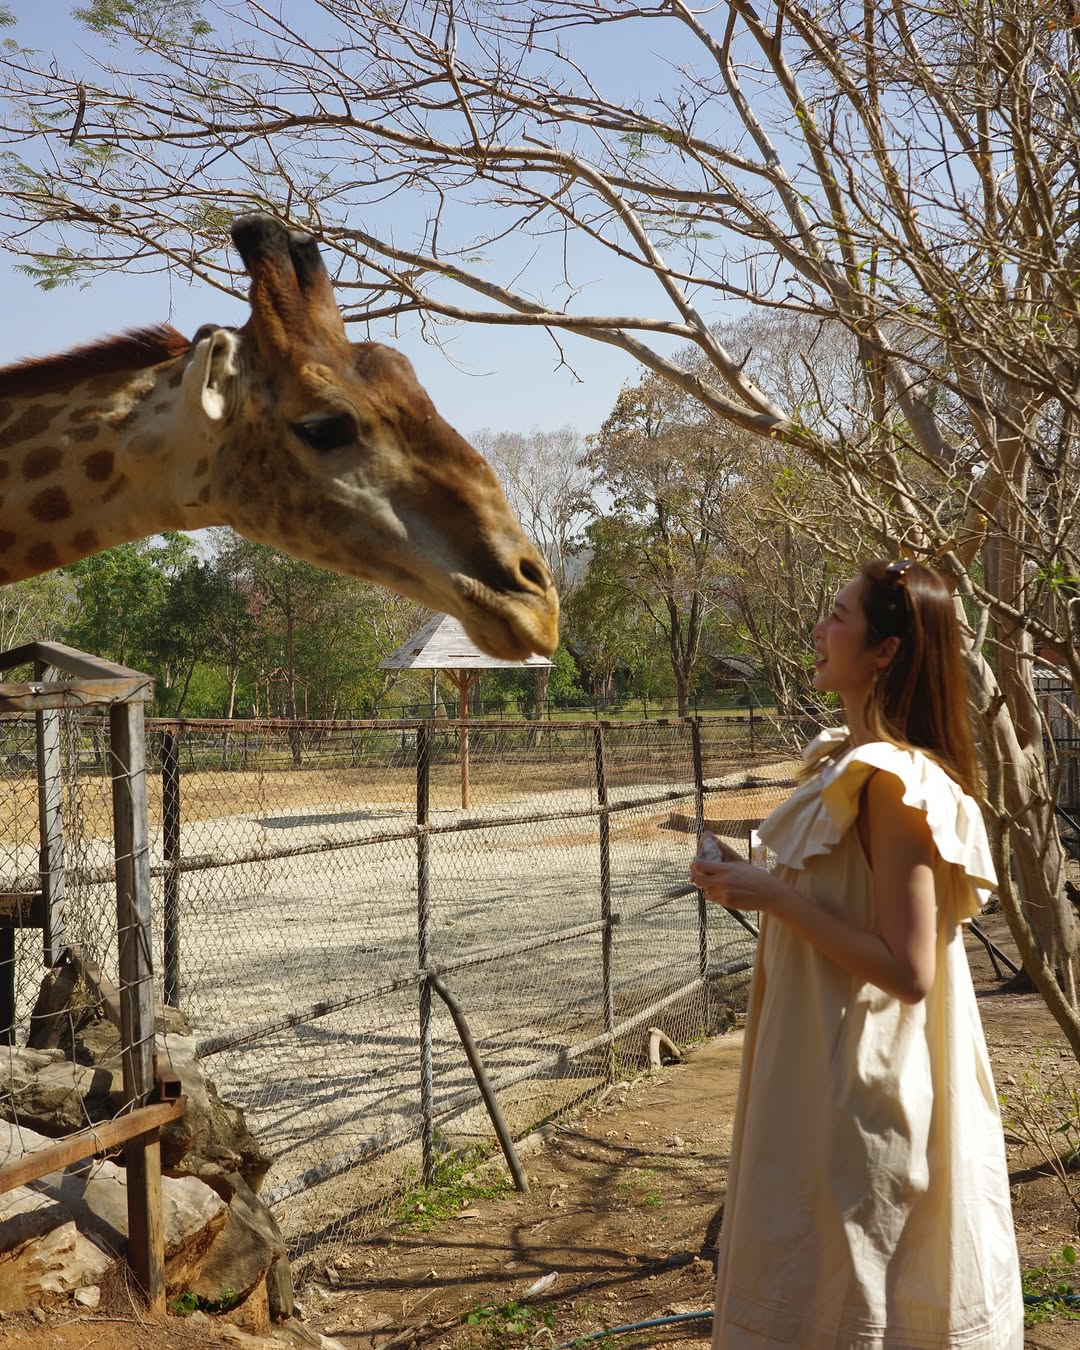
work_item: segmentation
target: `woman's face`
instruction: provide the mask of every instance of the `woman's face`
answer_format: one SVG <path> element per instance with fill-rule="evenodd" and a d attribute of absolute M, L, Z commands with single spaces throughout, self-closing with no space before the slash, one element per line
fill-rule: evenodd
<path fill-rule="evenodd" d="M 836 596 L 831 610 L 813 629 L 816 658 L 813 684 L 816 689 L 839 694 L 849 706 L 861 706 L 869 692 L 875 673 L 883 664 L 880 645 L 867 647 L 867 623 L 862 601 L 863 588 L 868 584 L 862 577 L 856 577 L 841 589 Z"/>

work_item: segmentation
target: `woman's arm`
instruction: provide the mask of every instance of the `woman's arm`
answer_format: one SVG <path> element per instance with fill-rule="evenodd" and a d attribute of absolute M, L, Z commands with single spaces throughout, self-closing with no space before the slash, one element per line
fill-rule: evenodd
<path fill-rule="evenodd" d="M 903 784 L 890 773 L 874 773 L 867 787 L 866 803 L 873 870 L 876 928 L 867 931 L 812 903 L 776 876 L 745 863 L 731 850 L 724 851 L 732 860 L 710 865 L 695 861 L 690 877 L 714 900 L 731 908 L 765 911 L 787 925 L 841 968 L 909 1004 L 924 999 L 934 979 L 936 960 L 936 898 L 932 867 L 936 851 L 923 813 L 902 804 Z"/>

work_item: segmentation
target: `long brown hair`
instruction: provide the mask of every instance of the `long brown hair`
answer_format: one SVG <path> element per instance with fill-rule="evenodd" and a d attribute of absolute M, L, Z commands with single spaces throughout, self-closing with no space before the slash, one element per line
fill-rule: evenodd
<path fill-rule="evenodd" d="M 875 645 L 890 637 L 899 638 L 899 647 L 888 667 L 880 673 L 872 688 L 864 714 L 870 738 L 922 750 L 939 763 L 971 796 L 980 792 L 976 755 L 968 712 L 967 683 L 954 597 L 939 573 L 919 562 L 888 563 L 877 559 L 860 567 L 862 607 L 867 621 L 867 645 Z"/>

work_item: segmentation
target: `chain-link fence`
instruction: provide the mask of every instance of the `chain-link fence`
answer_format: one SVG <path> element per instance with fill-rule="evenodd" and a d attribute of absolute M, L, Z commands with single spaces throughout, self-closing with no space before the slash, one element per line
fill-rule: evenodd
<path fill-rule="evenodd" d="M 154 723 L 150 727 L 151 823 L 159 968 L 166 997 L 189 1019 L 204 1066 L 223 1096 L 241 1106 L 273 1163 L 261 1194 L 277 1213 L 296 1257 L 355 1228 L 382 1222 L 404 1186 L 428 1173 L 438 1148 L 493 1139 L 457 1026 L 463 1016 L 512 1132 L 518 1134 L 642 1061 L 650 1026 L 679 1042 L 715 1030 L 746 975 L 753 938 L 728 916 L 683 891 L 702 815 L 736 846 L 784 792 L 797 768 L 792 746 L 807 729 L 718 717 L 697 722 L 472 724 L 468 733 L 468 809 L 462 807 L 462 724 L 452 721 L 385 723 Z"/>
<path fill-rule="evenodd" d="M 157 1170 L 158 1128 L 176 1118 L 182 1104 L 166 1101 L 156 1068 L 151 915 L 143 706 L 153 688 L 148 677 L 55 644 L 33 643 L 0 656 L 0 668 L 25 674 L 24 680 L 0 684 L 0 1042 L 7 1047 L 7 1073 L 0 1076 L 0 1209 L 12 1222 L 47 1207 L 99 1177 L 113 1165 L 89 1160 L 122 1145 L 127 1166 L 125 1196 L 133 1271 L 157 1311 L 164 1307 L 164 1263 Z"/>

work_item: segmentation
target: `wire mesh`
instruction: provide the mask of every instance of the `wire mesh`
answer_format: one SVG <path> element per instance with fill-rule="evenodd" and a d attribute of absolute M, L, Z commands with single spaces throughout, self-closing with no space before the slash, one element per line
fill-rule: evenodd
<path fill-rule="evenodd" d="M 128 993 L 120 974 L 109 706 L 88 711 L 75 708 L 3 715 L 0 722 L 0 1042 L 6 1046 L 6 1072 L 0 1072 L 0 1161 L 13 1162 L 55 1140 L 115 1118 L 128 1110 L 130 1094 L 125 1090 L 125 1057 L 118 1025 L 121 999 Z M 52 1195 L 58 1176 L 36 1183 L 40 1193 Z M 90 1176 L 102 1171 L 102 1164 L 87 1161 L 76 1168 Z M 6 1213 L 21 1201 L 5 1195 Z M 149 929 L 133 937 L 149 942 Z"/>
<path fill-rule="evenodd" d="M 179 829 L 168 849 L 159 792 L 150 797 L 156 921 L 165 925 L 165 880 L 175 884 L 173 998 L 192 1025 L 204 1066 L 224 1098 L 241 1107 L 273 1162 L 261 1194 L 278 1215 L 301 1277 L 305 1256 L 385 1221 L 404 1189 L 424 1173 L 424 1137 L 442 1147 L 493 1139 L 455 1024 L 441 1001 L 424 994 L 424 971 L 437 973 L 459 1003 L 513 1133 L 520 1134 L 619 1073 L 643 1064 L 650 1025 L 681 1042 L 715 1028 L 746 973 L 721 978 L 716 972 L 749 957 L 751 938 L 721 911 L 668 893 L 685 884 L 699 809 L 737 798 L 730 840 L 746 847 L 745 820 L 766 814 L 795 770 L 786 741 L 764 733 L 758 717 L 753 749 L 741 718 L 733 729 L 702 722 L 701 782 L 697 782 L 691 722 L 581 723 L 154 724 L 147 735 L 153 775 L 174 755 L 179 774 Z M 467 807 L 463 754 L 467 731 Z"/>

